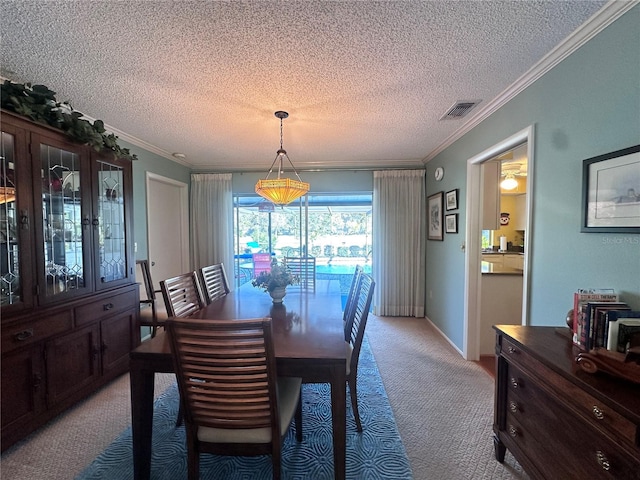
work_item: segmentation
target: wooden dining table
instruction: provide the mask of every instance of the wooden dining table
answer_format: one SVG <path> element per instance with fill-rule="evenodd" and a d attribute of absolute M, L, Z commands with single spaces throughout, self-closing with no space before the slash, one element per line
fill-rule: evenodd
<path fill-rule="evenodd" d="M 302 377 L 304 383 L 329 383 L 331 388 L 334 470 L 335 479 L 345 480 L 346 452 L 346 356 L 340 290 L 338 281 L 317 281 L 315 291 L 307 290 L 294 286 L 288 288 L 283 304 L 274 304 L 267 293 L 247 283 L 197 312 L 191 318 L 214 319 L 238 319 L 271 317 L 278 375 Z M 155 337 L 145 341 L 130 353 L 130 386 L 131 390 L 134 475 L 135 480 L 149 480 L 151 467 L 154 385 L 155 372 L 174 372 L 169 340 L 163 330 Z"/>

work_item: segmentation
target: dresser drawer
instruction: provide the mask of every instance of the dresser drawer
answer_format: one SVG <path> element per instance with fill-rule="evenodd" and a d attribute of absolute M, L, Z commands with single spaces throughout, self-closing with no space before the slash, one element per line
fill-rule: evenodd
<path fill-rule="evenodd" d="M 640 437 L 639 426 L 620 414 L 573 383 L 560 376 L 528 354 L 516 344 L 503 337 L 502 342 L 502 355 L 510 364 L 518 366 L 526 374 L 539 381 L 541 388 L 554 392 L 555 397 L 584 418 L 596 428 L 601 428 L 606 430 L 614 436 L 635 447 L 640 455 L 640 446 L 637 442 Z"/>
<path fill-rule="evenodd" d="M 575 478 L 633 480 L 640 480 L 640 462 L 636 454 L 587 422 L 576 422 L 571 410 L 556 400 L 555 396 L 546 393 L 539 383 L 530 378 L 516 367 L 509 364 L 505 432 L 522 448 L 527 450 L 530 456 L 536 459 L 536 464 L 541 470 L 545 469 L 544 464 L 552 459 L 562 459 L 562 465 L 555 465 L 553 478 Z M 569 470 L 563 473 L 557 468 Z"/>
<path fill-rule="evenodd" d="M 120 312 L 124 311 L 136 306 L 136 292 L 132 290 L 126 292 L 113 295 L 101 299 L 78 307 L 75 310 L 76 325 L 81 326 L 95 321 L 101 318 Z"/>
<path fill-rule="evenodd" d="M 72 329 L 72 319 L 71 310 L 67 310 L 47 317 L 2 328 L 2 352 L 4 353 L 23 346 L 37 342 Z"/>

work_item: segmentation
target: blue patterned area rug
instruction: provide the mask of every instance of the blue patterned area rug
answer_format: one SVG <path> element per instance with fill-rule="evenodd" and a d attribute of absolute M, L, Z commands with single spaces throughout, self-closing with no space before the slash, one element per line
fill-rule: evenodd
<path fill-rule="evenodd" d="M 358 384 L 359 405 L 363 428 L 363 433 L 357 433 L 348 393 L 347 398 L 347 452 L 346 477 L 350 479 L 385 480 L 395 479 L 410 480 L 412 476 L 409 462 L 397 429 L 392 411 L 374 359 L 365 336 L 360 356 Z M 282 465 L 284 479 L 333 480 L 333 459 L 330 396 L 329 384 L 305 384 L 303 388 L 303 443 L 295 441 L 295 427 L 291 427 L 283 444 Z M 154 406 L 151 479 L 174 480 L 187 478 L 186 451 L 184 426 L 175 429 L 179 398 L 175 383 L 157 399 Z M 231 480 L 236 479 L 267 480 L 273 478 L 270 456 L 248 457 L 231 457 L 203 454 L 201 458 L 200 475 L 201 480 Z M 122 480 L 133 479 L 133 467 L 131 429 L 128 428 L 78 476 L 76 480 Z"/>

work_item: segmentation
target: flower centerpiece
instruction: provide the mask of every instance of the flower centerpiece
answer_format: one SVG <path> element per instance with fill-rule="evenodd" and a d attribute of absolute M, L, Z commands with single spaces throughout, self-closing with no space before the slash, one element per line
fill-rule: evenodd
<path fill-rule="evenodd" d="M 297 276 L 292 273 L 286 266 L 278 263 L 275 259 L 271 265 L 271 270 L 261 272 L 257 277 L 252 280 L 252 285 L 262 289 L 269 293 L 272 297 L 274 303 L 282 303 L 282 299 L 286 294 L 286 287 L 289 285 L 293 285 L 297 284 L 299 280 Z"/>

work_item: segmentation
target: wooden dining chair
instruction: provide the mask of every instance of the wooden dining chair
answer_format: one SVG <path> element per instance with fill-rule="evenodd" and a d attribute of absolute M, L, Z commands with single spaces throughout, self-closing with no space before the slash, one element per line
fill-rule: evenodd
<path fill-rule="evenodd" d="M 359 357 L 360 352 L 373 295 L 375 287 L 375 283 L 369 274 L 361 273 L 359 277 L 359 283 L 356 303 L 351 313 L 351 317 L 348 321 L 351 325 L 350 337 L 346 344 L 347 352 L 347 382 L 349 386 L 351 401 L 358 433 L 362 431 L 361 421 L 358 408 L 357 391 L 357 373 Z"/>
<path fill-rule="evenodd" d="M 198 272 L 207 306 L 215 300 L 229 293 L 230 289 L 224 266 L 222 263 L 201 267 Z"/>
<path fill-rule="evenodd" d="M 283 439 L 295 417 L 296 439 L 302 441 L 301 378 L 278 377 L 271 330 L 271 318 L 237 320 L 183 319 L 173 318 L 168 321 L 167 327 L 185 420 L 189 480 L 199 479 L 199 462 L 201 453 L 249 456 L 271 454 L 274 480 L 281 477 L 281 452 Z"/>
<path fill-rule="evenodd" d="M 283 264 L 290 270 L 292 274 L 298 277 L 299 281 L 298 285 L 304 289 L 315 291 L 316 283 L 316 257 L 306 256 L 308 257 L 284 257 Z"/>
<path fill-rule="evenodd" d="M 357 298 L 359 287 L 360 275 L 363 271 L 363 269 L 360 265 L 356 265 L 348 294 L 343 312 L 343 318 L 345 339 L 348 343 L 351 333 L 351 329 L 352 311 L 355 307 L 357 303 Z"/>
<path fill-rule="evenodd" d="M 162 327 L 168 318 L 164 302 L 160 303 L 156 302 L 156 294 L 161 292 L 160 288 L 156 290 L 152 280 L 149 262 L 146 260 L 137 260 L 136 264 L 140 272 L 140 276 L 144 287 L 144 298 L 140 299 L 139 325 L 151 327 L 151 338 L 155 337 L 159 327 Z"/>
<path fill-rule="evenodd" d="M 168 317 L 185 317 L 194 313 L 204 307 L 204 300 L 200 288 L 196 272 L 189 272 L 164 280 L 160 282 Z"/>

